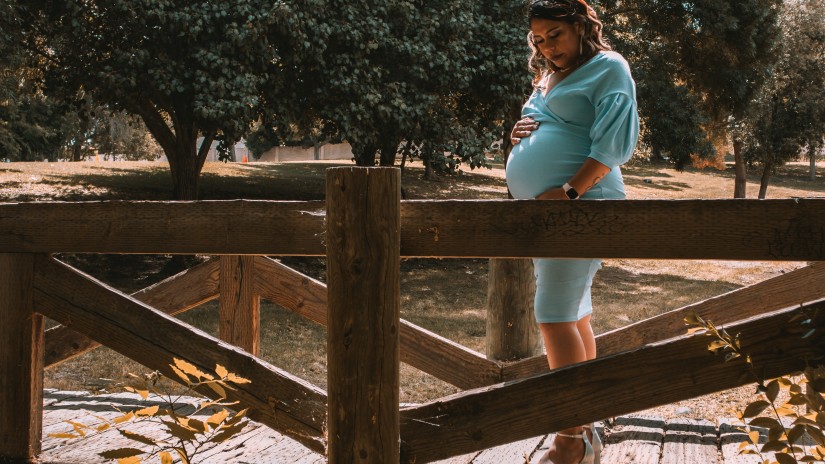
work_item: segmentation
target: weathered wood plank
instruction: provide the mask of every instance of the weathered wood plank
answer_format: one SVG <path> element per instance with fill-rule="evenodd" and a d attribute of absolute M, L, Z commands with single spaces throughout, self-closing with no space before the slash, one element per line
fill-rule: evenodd
<path fill-rule="evenodd" d="M 170 368 L 173 358 L 180 358 L 197 366 L 202 370 L 213 370 L 216 364 L 221 364 L 231 371 L 251 380 L 251 384 L 239 385 L 236 390 L 227 392 L 230 399 L 239 401 L 241 406 L 251 408 L 253 418 L 288 435 L 315 450 L 322 451 L 326 397 L 325 392 L 237 348 L 230 346 L 207 334 L 150 307 L 62 263 L 44 258 L 37 260 L 34 282 L 36 304 L 47 316 L 84 334 L 95 337 L 98 341 L 146 366 L 160 371 L 172 379 L 177 378 Z M 213 398 L 216 393 L 206 389 L 200 392 Z"/>
<path fill-rule="evenodd" d="M 536 449 L 541 445 L 544 440 L 545 436 L 534 437 L 485 450 L 480 453 L 472 460 L 472 464 L 490 464 L 513 463 L 524 463 L 529 462 L 530 457 Z"/>
<path fill-rule="evenodd" d="M 487 360 L 481 354 L 402 319 L 401 324 L 401 361 L 460 388 L 474 388 L 495 383 L 500 380 L 500 368 L 497 363 Z M 257 290 L 265 298 L 279 305 L 326 327 L 327 323 L 327 288 L 325 284 L 269 258 L 257 256 L 255 266 L 255 275 Z"/>
<path fill-rule="evenodd" d="M 132 201 L 23 203 L 0 204 L 0 252 L 48 252 L 215 254 L 323 255 L 324 205 L 322 201 L 301 202 L 246 200 L 224 201 L 164 202 Z"/>
<path fill-rule="evenodd" d="M 825 199 L 795 199 L 791 200 L 647 200 L 551 202 L 516 200 L 451 200 L 402 202 L 401 255 L 405 257 L 542 257 L 778 260 L 825 261 Z M 320 202 L 284 202 L 237 200 L 186 202 L 113 202 L 0 204 L 0 252 L 64 252 L 301 255 L 323 256 L 324 205 Z M 245 240 L 233 240 L 243 230 L 256 230 L 256 234 L 245 234 Z M 707 244 L 706 236 L 714 236 L 713 244 Z"/>
<path fill-rule="evenodd" d="M 534 314 L 535 276 L 533 272 L 533 262 L 529 259 L 490 259 L 489 264 L 486 311 L 486 354 L 488 359 L 499 361 L 513 361 L 540 355 L 543 350 L 543 343 Z"/>
<path fill-rule="evenodd" d="M 40 452 L 42 423 L 43 391 L 44 318 L 33 310 L 34 255 L 0 253 L 0 460 L 27 462 L 32 459 Z"/>
<path fill-rule="evenodd" d="M 790 199 L 786 200 L 603 200 L 566 202 L 539 202 L 528 200 L 477 200 L 405 201 L 402 207 L 402 256 L 437 257 L 540 257 L 767 260 L 816 261 L 825 260 L 825 199 Z M 706 237 L 714 237 L 711 244 Z"/>
<path fill-rule="evenodd" d="M 218 296 L 218 285 L 219 267 L 218 260 L 209 260 L 192 268 L 183 271 L 162 281 L 131 294 L 133 298 L 171 315 L 176 315 L 212 300 Z M 58 326 L 46 331 L 45 342 L 45 367 L 49 368 L 100 346 L 99 343 L 86 336 L 64 326 Z"/>
<path fill-rule="evenodd" d="M 604 447 L 601 458 L 602 462 L 614 464 L 659 464 L 662 450 L 664 435 L 663 429 L 665 425 L 664 421 L 658 417 L 618 417 L 609 436 L 604 440 Z M 711 464 L 711 461 L 696 461 L 696 463 Z M 692 461 L 679 461 L 685 464 L 692 463 Z"/>
<path fill-rule="evenodd" d="M 402 411 L 402 451 L 407 458 L 421 463 L 487 448 L 607 417 L 629 413 L 746 384 L 753 381 L 744 363 L 725 363 L 707 351 L 708 338 L 703 334 L 693 334 L 556 370 L 550 373 L 526 379 L 461 393 Z M 804 359 L 825 347 L 825 337 L 817 335 L 806 340 L 785 330 L 794 315 L 814 313 L 818 319 L 825 317 L 825 299 L 801 306 L 785 309 L 737 323 L 726 328 L 732 333 L 741 333 L 741 345 L 767 379 L 802 369 Z"/>
<path fill-rule="evenodd" d="M 718 422 L 718 429 L 722 460 L 723 464 L 760 464 L 763 462 L 758 455 L 750 454 L 739 454 L 738 449 L 741 442 L 749 440 L 743 426 L 737 425 L 729 418 L 720 418 Z M 764 444 L 768 439 L 766 429 L 753 428 L 760 432 L 760 444 Z M 775 453 L 769 452 L 764 455 L 764 459 L 772 459 Z"/>
<path fill-rule="evenodd" d="M 328 329 L 327 333 L 328 381 L 328 459 L 334 463 L 377 462 L 391 464 L 399 462 L 400 304 L 400 171 L 393 168 L 329 168 L 326 179 L 327 223 Z"/>
<path fill-rule="evenodd" d="M 219 321 L 219 337 L 226 342 L 239 347 L 258 357 L 260 349 L 260 297 L 255 291 L 254 270 L 255 256 L 220 256 L 220 271 L 219 288 L 220 294 Z"/>
<path fill-rule="evenodd" d="M 662 452 L 661 464 L 690 464 L 694 463 L 711 464 L 725 464 L 719 462 L 719 455 L 716 425 L 706 420 L 680 418 L 668 420 L 666 427 Z"/>
<path fill-rule="evenodd" d="M 702 317 L 708 318 L 718 325 L 724 325 L 756 315 L 825 297 L 825 263 L 815 263 L 794 271 L 699 302 L 599 335 L 596 339 L 598 356 L 604 356 L 641 347 L 646 344 L 679 336 L 686 332 L 684 318 L 694 312 Z M 506 365 L 502 368 L 504 380 L 512 380 L 548 372 L 549 368 L 544 356 L 537 356 Z"/>

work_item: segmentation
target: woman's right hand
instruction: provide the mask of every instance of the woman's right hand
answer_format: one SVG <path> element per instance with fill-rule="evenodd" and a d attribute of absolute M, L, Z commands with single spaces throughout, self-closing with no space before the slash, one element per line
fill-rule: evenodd
<path fill-rule="evenodd" d="M 530 136 L 531 133 L 539 127 L 539 123 L 529 117 L 526 117 L 516 122 L 511 132 L 511 142 L 513 146 L 519 143 L 521 139 Z"/>

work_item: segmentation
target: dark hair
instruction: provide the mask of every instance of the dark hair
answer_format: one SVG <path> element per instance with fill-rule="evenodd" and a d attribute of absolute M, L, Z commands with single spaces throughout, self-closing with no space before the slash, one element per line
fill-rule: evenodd
<path fill-rule="evenodd" d="M 602 24 L 593 8 L 588 5 L 584 0 L 530 0 L 527 17 L 528 23 L 533 19 L 547 19 L 565 22 L 569 24 L 579 24 L 583 25 L 582 48 L 581 53 L 576 64 L 581 64 L 594 56 L 600 51 L 606 51 L 612 49 L 602 36 Z M 544 57 L 533 42 L 531 31 L 528 35 L 528 44 L 532 52 L 528 64 L 534 75 L 534 83 L 538 82 L 546 71 L 559 71 L 558 67 Z"/>

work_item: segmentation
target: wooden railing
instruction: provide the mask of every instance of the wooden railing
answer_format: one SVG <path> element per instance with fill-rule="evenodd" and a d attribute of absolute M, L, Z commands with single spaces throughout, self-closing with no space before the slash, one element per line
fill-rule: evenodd
<path fill-rule="evenodd" d="M 133 202 L 0 204 L 0 443 L 0 458 L 31 459 L 39 452 L 43 369 L 102 344 L 168 375 L 173 356 L 207 369 L 218 363 L 253 381 L 230 394 L 260 421 L 318 451 L 327 453 L 331 462 L 427 462 L 515 441 L 593 420 L 681 400 L 751 382 L 743 366 L 709 359 L 706 336 L 685 334 L 683 316 L 694 311 L 743 334 L 743 347 L 770 377 L 799 369 L 801 360 L 824 348 L 819 334 L 805 339 L 784 330 L 789 319 L 803 312 L 817 317 L 825 307 L 825 262 L 816 264 L 598 336 L 599 359 L 550 372 L 543 356 L 510 363 L 496 363 L 477 353 L 399 318 L 399 261 L 401 257 L 593 257 L 825 261 L 825 200 L 729 200 L 561 202 L 501 201 L 400 201 L 398 171 L 390 169 L 335 168 L 328 172 L 326 202 L 223 201 L 182 203 Z M 262 297 L 328 327 L 328 393 L 256 357 L 259 337 L 257 310 Z M 48 256 L 55 252 L 209 254 L 222 256 L 128 296 Z M 399 360 L 469 391 L 399 411 L 398 397 Z M 173 315 L 220 297 L 220 340 L 175 319 Z M 327 255 L 329 287 L 263 255 Z M 63 324 L 43 334 L 43 314 Z"/>

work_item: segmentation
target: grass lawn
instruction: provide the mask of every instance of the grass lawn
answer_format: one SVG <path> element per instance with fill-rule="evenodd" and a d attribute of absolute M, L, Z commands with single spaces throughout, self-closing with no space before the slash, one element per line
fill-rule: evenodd
<path fill-rule="evenodd" d="M 594 283 L 594 330 L 601 333 L 798 268 L 805 263 L 769 262 L 628 260 L 606 260 Z M 402 262 L 402 317 L 478 351 L 484 352 L 487 259 L 410 259 Z M 171 195 L 171 178 L 166 164 L 145 162 L 85 163 L 12 163 L 0 165 L 0 202 L 108 200 L 114 199 L 165 200 Z M 240 164 L 206 163 L 200 185 L 201 199 L 241 198 L 288 200 L 323 200 L 324 168 L 351 163 L 310 162 L 271 164 L 258 163 Z M 325 388 L 326 382 L 325 334 L 321 328 L 265 301 L 262 305 L 262 356 L 273 364 Z M 636 163 L 624 169 L 629 198 L 730 198 L 733 190 L 733 171 L 687 169 L 681 173 L 667 167 Z M 121 290 L 133 292 L 176 272 L 182 263 L 167 256 L 62 255 L 61 258 Z M 47 371 L 45 386 L 62 389 L 113 390 L 129 372 L 140 373 L 146 369 L 103 347 Z M 484 169 L 431 181 L 421 180 L 422 167 L 414 163 L 405 171 L 402 183 L 408 198 L 444 199 L 449 198 L 503 198 L 507 193 L 502 169 Z M 655 413 L 671 417 L 681 408 L 686 417 L 709 418 L 734 415 L 734 409 L 750 399 L 753 387 L 746 387 L 655 409 Z M 767 198 L 825 197 L 825 170 L 819 169 L 817 181 L 808 180 L 807 164 L 789 164 L 774 177 Z M 407 366 L 402 366 L 401 402 L 420 402 L 455 392 L 455 388 Z M 213 302 L 181 315 L 181 319 L 216 335 L 217 331 L 217 303 Z M 325 262 L 319 258 L 281 258 L 282 262 L 325 281 Z M 758 189 L 758 173 L 753 173 L 748 186 L 748 196 L 754 198 Z M 185 260 L 190 265 L 207 257 L 192 257 Z"/>

